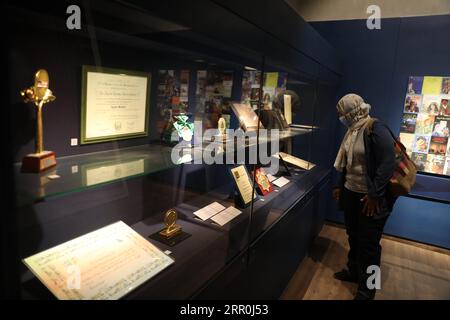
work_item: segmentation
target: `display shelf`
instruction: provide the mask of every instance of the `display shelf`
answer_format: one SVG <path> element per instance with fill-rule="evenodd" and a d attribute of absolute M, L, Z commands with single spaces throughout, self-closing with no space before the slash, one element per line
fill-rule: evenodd
<path fill-rule="evenodd" d="M 21 206 L 41 201 L 49 197 L 59 196 L 92 188 L 96 188 L 102 186 L 112 183 L 146 175 L 171 168 L 181 163 L 174 164 L 171 159 L 171 148 L 166 146 L 158 145 L 144 145 L 140 146 L 80 155 L 63 157 L 57 159 L 58 163 L 56 167 L 51 170 L 43 172 L 39 174 L 21 173 L 20 169 L 21 163 L 15 164 L 15 170 L 17 198 L 17 204 Z M 60 177 L 52 179 L 53 174 Z"/>
<path fill-rule="evenodd" d="M 174 163 L 172 159 L 172 147 L 159 144 L 151 144 L 100 152 L 57 158 L 58 163 L 55 168 L 38 174 L 22 173 L 20 163 L 15 164 L 16 189 L 17 193 L 16 201 L 19 206 L 23 206 L 44 200 L 49 197 L 60 196 L 74 192 L 79 192 L 87 189 L 94 188 L 121 181 L 147 175 L 172 168 L 178 165 L 191 162 L 197 158 L 201 159 L 202 154 L 208 147 L 209 143 L 205 142 L 200 146 L 193 148 L 185 148 L 180 152 L 183 156 Z M 280 139 L 292 138 L 310 132 L 308 129 L 291 129 L 280 132 Z M 247 140 L 243 148 L 248 148 L 257 144 L 256 139 Z M 259 143 L 268 143 L 273 137 L 260 138 Z M 225 156 L 230 152 L 237 152 L 238 150 L 229 151 L 225 148 L 219 152 Z M 60 176 L 55 179 L 55 175 Z"/>

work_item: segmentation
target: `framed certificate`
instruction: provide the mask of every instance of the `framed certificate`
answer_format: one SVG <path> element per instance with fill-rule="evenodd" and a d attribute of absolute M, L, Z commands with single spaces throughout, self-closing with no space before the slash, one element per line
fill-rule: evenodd
<path fill-rule="evenodd" d="M 143 137 L 148 136 L 148 125 L 150 94 L 151 75 L 147 73 L 89 66 L 83 66 L 82 71 L 82 97 L 81 120 L 81 144 L 85 144 L 124 139 Z"/>
<path fill-rule="evenodd" d="M 234 179 L 235 184 L 237 188 L 244 207 L 248 206 L 252 201 L 252 200 L 256 198 L 256 192 L 253 192 L 253 185 L 247 170 L 244 165 L 241 165 L 231 169 L 231 173 Z"/>

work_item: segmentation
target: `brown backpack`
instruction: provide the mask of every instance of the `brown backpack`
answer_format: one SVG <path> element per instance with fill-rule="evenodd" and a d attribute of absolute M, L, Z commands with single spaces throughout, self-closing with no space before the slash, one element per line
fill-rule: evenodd
<path fill-rule="evenodd" d="M 389 128 L 389 130 L 394 141 L 395 162 L 396 166 L 394 172 L 391 178 L 390 177 L 389 189 L 392 195 L 392 196 L 396 197 L 406 195 L 410 192 L 415 183 L 417 170 L 416 166 L 410 158 L 406 152 L 405 146 L 401 143 L 399 139 L 395 137 L 395 136 Z M 369 136 L 372 134 L 373 124 L 378 119 L 371 118 L 368 123 L 366 127 L 367 133 Z"/>

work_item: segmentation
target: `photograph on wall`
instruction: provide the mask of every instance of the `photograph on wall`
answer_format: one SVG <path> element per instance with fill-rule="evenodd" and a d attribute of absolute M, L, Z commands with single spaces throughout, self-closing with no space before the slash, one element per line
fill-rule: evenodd
<path fill-rule="evenodd" d="M 424 113 L 420 113 L 417 115 L 416 124 L 416 128 L 415 133 L 417 134 L 428 135 L 432 133 L 434 125 L 435 120 L 435 116 L 429 115 Z"/>
<path fill-rule="evenodd" d="M 413 150 L 414 140 L 414 134 L 401 132 L 400 135 L 400 142 L 405 146 L 407 154 L 410 156 Z"/>
<path fill-rule="evenodd" d="M 427 154 L 417 153 L 413 152 L 411 158 L 411 159 L 415 164 L 418 171 L 422 171 L 425 172 L 427 161 Z"/>
<path fill-rule="evenodd" d="M 446 156 L 446 152 L 448 141 L 448 137 L 433 137 L 432 135 L 430 142 L 429 150 L 428 152 L 429 154 L 442 155 Z"/>
<path fill-rule="evenodd" d="M 441 88 L 441 94 L 446 94 L 446 95 L 450 94 L 450 77 L 443 77 Z"/>
<path fill-rule="evenodd" d="M 414 143 L 413 152 L 427 154 L 429 149 L 430 141 L 431 137 L 428 135 L 416 135 L 414 139 Z"/>
<path fill-rule="evenodd" d="M 423 77 L 417 76 L 413 76 L 409 77 L 407 93 L 410 94 L 420 94 L 422 93 Z"/>
<path fill-rule="evenodd" d="M 420 95 L 407 95 L 405 101 L 404 108 L 404 112 L 407 113 L 419 113 L 421 104 L 422 104 L 422 96 Z"/>
<path fill-rule="evenodd" d="M 428 95 L 424 95 L 422 99 L 422 106 L 420 109 L 420 113 L 425 113 L 431 115 L 438 115 L 439 113 L 440 106 L 441 102 L 441 97 L 439 96 Z"/>
<path fill-rule="evenodd" d="M 433 129 L 432 136 L 441 137 L 449 137 L 450 135 L 450 117 L 444 116 L 437 116 L 436 115 Z"/>
<path fill-rule="evenodd" d="M 425 171 L 436 174 L 444 174 L 445 156 L 440 155 L 428 154 L 427 157 L 427 161 Z"/>
<path fill-rule="evenodd" d="M 450 97 L 448 98 L 442 98 L 441 101 L 439 111 L 439 115 L 442 116 L 446 116 L 450 117 L 450 107 L 449 103 Z"/>
<path fill-rule="evenodd" d="M 414 133 L 416 129 L 416 126 L 417 114 L 405 113 L 404 112 L 400 129 L 400 132 L 407 133 Z"/>

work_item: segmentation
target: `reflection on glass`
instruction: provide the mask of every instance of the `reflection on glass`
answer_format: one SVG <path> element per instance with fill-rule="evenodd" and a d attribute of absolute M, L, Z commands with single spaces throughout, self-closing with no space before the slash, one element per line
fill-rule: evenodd
<path fill-rule="evenodd" d="M 131 161 L 124 163 L 104 165 L 92 167 L 92 166 L 82 166 L 83 176 L 83 185 L 90 186 L 98 184 L 112 181 L 144 173 L 145 168 L 144 165 L 144 159 L 138 159 L 140 160 Z"/>

